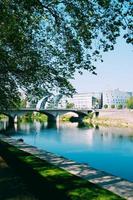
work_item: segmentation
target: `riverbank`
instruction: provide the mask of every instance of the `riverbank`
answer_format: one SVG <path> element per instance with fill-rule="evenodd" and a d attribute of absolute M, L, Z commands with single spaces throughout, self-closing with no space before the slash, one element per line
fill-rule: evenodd
<path fill-rule="evenodd" d="M 97 118 L 93 116 L 93 118 L 87 117 L 84 119 L 85 124 L 86 123 L 93 123 L 95 125 L 107 126 L 122 127 L 126 127 L 133 128 L 133 111 L 131 110 L 100 110 L 99 115 Z"/>
<path fill-rule="evenodd" d="M 133 184 L 123 179 L 111 175 L 102 171 L 99 171 L 87 165 L 77 163 L 71 160 L 69 160 L 61 156 L 58 156 L 49 152 L 44 151 L 40 150 L 35 147 L 22 143 L 16 141 L 12 139 L 1 135 L 0 140 L 0 144 L 2 148 L 1 153 L 6 160 L 14 167 L 14 169 L 21 173 L 26 181 L 31 184 L 32 180 L 32 186 L 33 190 L 41 199 L 45 199 L 45 197 L 50 200 L 56 199 L 67 200 L 84 200 L 82 199 L 90 200 L 106 200 L 104 199 L 113 200 L 124 199 L 132 198 L 132 192 L 127 193 L 127 186 L 132 191 Z M 117 183 L 114 187 L 114 182 Z M 111 184 L 113 180 L 113 185 Z M 122 185 L 122 187 L 119 186 Z"/>

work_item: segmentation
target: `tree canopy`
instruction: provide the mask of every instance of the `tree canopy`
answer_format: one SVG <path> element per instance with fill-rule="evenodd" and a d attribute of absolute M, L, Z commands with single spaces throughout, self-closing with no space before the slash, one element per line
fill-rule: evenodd
<path fill-rule="evenodd" d="M 75 91 L 69 81 L 70 79 L 74 78 L 75 71 L 81 73 L 84 69 L 94 74 L 96 73 L 94 63 L 98 60 L 102 60 L 101 53 L 109 50 L 113 50 L 117 38 L 124 29 L 123 37 L 127 43 L 133 44 L 132 35 L 132 29 L 133 25 L 132 20 L 132 6 L 133 2 L 128 0 L 29 0 L 0 0 L 0 96 L 0 108 L 4 108 L 15 107 L 20 102 L 20 92 L 23 91 L 28 96 L 33 96 L 39 98 L 43 96 L 47 93 L 51 93 L 58 89 L 58 93 L 66 94 L 70 94 Z"/>
<path fill-rule="evenodd" d="M 131 97 L 127 100 L 126 104 L 128 109 L 133 109 L 133 97 Z"/>

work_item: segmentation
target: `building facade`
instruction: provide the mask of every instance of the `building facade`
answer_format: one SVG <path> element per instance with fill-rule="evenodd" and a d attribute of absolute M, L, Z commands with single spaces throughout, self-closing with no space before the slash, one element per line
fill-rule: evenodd
<path fill-rule="evenodd" d="M 105 91 L 101 93 L 97 92 L 85 93 L 80 93 L 73 95 L 73 97 L 69 98 L 71 97 L 62 96 L 61 94 L 55 95 L 48 95 L 44 97 L 36 103 L 36 99 L 32 98 L 32 101 L 29 103 L 27 103 L 26 107 L 30 107 L 40 109 L 40 108 L 45 109 L 45 108 L 50 109 L 60 108 L 64 109 L 68 108 L 79 109 L 89 109 L 96 108 L 98 109 L 105 108 L 106 105 L 106 108 L 125 108 L 126 106 L 127 99 L 128 99 L 133 96 L 133 92 L 127 92 L 121 91 L 118 89 L 114 89 L 116 90 L 111 90 Z"/>
<path fill-rule="evenodd" d="M 101 98 L 102 94 L 100 93 L 81 93 L 73 95 L 73 97 L 71 98 L 66 97 L 62 98 L 62 100 L 60 102 L 59 106 L 62 108 L 68 108 L 70 107 L 76 109 L 88 109 L 97 108 L 101 108 L 102 104 L 102 100 Z"/>
<path fill-rule="evenodd" d="M 114 89 L 116 90 L 112 90 L 103 92 L 103 107 L 107 107 L 106 106 L 109 108 L 113 108 L 111 107 L 117 108 L 121 105 L 122 108 L 125 108 L 126 107 L 126 103 L 127 99 L 129 99 L 133 94 L 132 92 L 127 92 L 121 91 L 118 89 Z"/>

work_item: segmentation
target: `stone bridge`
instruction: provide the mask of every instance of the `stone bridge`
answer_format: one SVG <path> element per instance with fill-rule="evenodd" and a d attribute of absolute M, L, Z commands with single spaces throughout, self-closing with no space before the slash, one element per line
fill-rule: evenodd
<path fill-rule="evenodd" d="M 4 110 L 0 110 L 0 114 L 3 114 L 9 117 L 9 124 L 13 123 L 17 121 L 17 117 L 19 117 L 29 113 L 37 112 L 47 115 L 48 119 L 48 123 L 53 122 L 57 123 L 56 122 L 59 117 L 60 116 L 70 112 L 72 112 L 78 115 L 78 121 L 82 121 L 84 117 L 88 115 L 90 113 L 94 112 L 96 116 L 99 113 L 91 109 L 86 110 L 82 109 L 34 109 L 30 108 L 26 109 L 20 109 L 16 110 L 18 109 Z"/>

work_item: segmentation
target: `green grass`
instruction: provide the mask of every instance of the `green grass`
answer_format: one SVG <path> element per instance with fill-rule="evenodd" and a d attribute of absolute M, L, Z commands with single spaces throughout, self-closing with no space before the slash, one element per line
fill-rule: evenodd
<path fill-rule="evenodd" d="M 8 144 L 4 142 L 0 141 L 0 151 L 2 155 L 8 163 L 14 167 L 25 179 L 31 186 L 32 184 L 32 189 L 40 198 L 41 199 L 45 199 L 46 196 L 48 200 L 58 199 L 59 200 L 121 200 L 124 199 L 106 190 L 101 188 L 96 185 L 89 182 L 88 181 L 71 174 L 68 172 L 53 165 L 30 154 L 20 150 L 19 149 Z"/>

